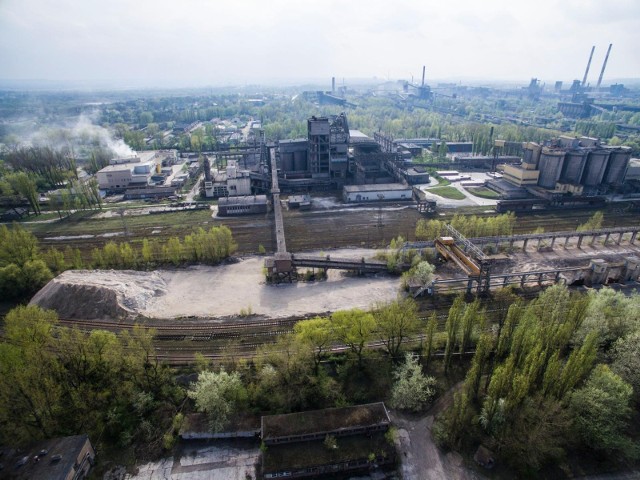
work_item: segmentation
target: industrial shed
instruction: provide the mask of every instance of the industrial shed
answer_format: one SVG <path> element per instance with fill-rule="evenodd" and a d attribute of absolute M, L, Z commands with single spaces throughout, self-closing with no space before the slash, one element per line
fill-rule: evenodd
<path fill-rule="evenodd" d="M 367 471 L 374 466 L 392 465 L 395 461 L 395 448 L 385 437 L 385 433 L 390 427 L 389 415 L 383 403 L 369 404 L 280 415 L 262 416 L 261 437 L 266 447 L 262 454 L 261 476 L 265 479 L 285 477 L 294 478 L 323 478 L 347 472 Z M 332 448 L 327 445 L 328 436 L 336 445 Z"/>
<path fill-rule="evenodd" d="M 387 184 L 353 185 L 343 187 L 343 198 L 345 202 L 385 201 L 394 200 L 412 200 L 412 187 L 397 183 L 389 183 Z"/>
<path fill-rule="evenodd" d="M 267 213 L 268 209 L 268 201 L 266 195 L 255 195 L 251 196 L 223 197 L 218 200 L 218 216 L 227 216 L 246 215 Z"/>

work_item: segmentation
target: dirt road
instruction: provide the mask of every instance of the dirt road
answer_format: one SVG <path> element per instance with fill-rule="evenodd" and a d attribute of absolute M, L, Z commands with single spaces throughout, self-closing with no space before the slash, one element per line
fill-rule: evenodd
<path fill-rule="evenodd" d="M 392 422 L 398 429 L 397 441 L 401 463 L 401 471 L 403 480 L 482 480 L 486 478 L 465 467 L 462 457 L 456 452 L 443 453 L 435 444 L 432 433 L 432 428 L 435 416 L 442 412 L 452 400 L 453 394 L 462 384 L 458 384 L 440 397 L 432 407 L 424 414 L 416 415 L 390 410 L 390 415 Z"/>

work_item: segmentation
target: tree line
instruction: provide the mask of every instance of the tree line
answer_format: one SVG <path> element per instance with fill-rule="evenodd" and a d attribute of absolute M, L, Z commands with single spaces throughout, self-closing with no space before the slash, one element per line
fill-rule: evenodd
<path fill-rule="evenodd" d="M 571 448 L 585 448 L 603 457 L 614 455 L 636 459 L 640 453 L 638 446 L 629 435 L 632 406 L 638 402 L 638 371 L 631 370 L 637 363 L 638 344 L 634 343 L 640 331 L 640 296 L 627 297 L 608 288 L 588 295 L 570 294 L 566 287 L 557 285 L 548 289 L 526 306 L 520 299 L 512 302 L 494 330 L 484 329 L 481 317 L 473 327 L 478 333 L 474 355 L 460 391 L 455 394 L 453 404 L 437 421 L 434 431 L 437 440 L 445 447 L 457 449 L 472 448 L 480 443 L 489 447 L 500 459 L 521 472 L 531 474 L 548 463 L 559 459 Z M 460 302 L 449 310 L 446 331 L 458 331 L 457 344 L 462 352 L 466 347 L 467 324 L 464 319 L 470 305 L 463 309 Z M 445 368 L 450 360 L 445 352 Z M 447 339 L 447 349 L 454 344 Z"/>
<path fill-rule="evenodd" d="M 63 251 L 53 247 L 42 252 L 35 236 L 16 223 L 10 228 L 0 225 L 0 295 L 8 299 L 19 298 L 34 294 L 56 275 L 68 269 L 99 268 L 126 269 L 146 269 L 166 265 L 178 265 L 186 263 L 216 264 L 233 254 L 237 248 L 230 229 L 226 226 L 212 227 L 208 230 L 199 228 L 182 239 L 178 237 L 171 237 L 164 241 L 144 238 L 138 247 L 128 242 L 118 242 L 110 241 L 101 248 L 93 248 L 90 261 L 83 259 L 81 251 L 67 246 Z"/>
<path fill-rule="evenodd" d="M 449 222 L 435 219 L 422 219 L 418 220 L 415 231 L 416 239 L 421 240 L 434 240 L 435 238 L 448 234 L 445 225 L 448 223 L 463 235 L 469 238 L 491 236 L 505 236 L 512 235 L 516 220 L 515 213 L 511 212 L 495 216 L 485 217 L 473 215 L 469 216 L 467 215 L 455 214 Z"/>
<path fill-rule="evenodd" d="M 376 305 L 370 312 L 356 309 L 335 312 L 331 316 L 314 318 L 297 322 L 292 333 L 280 336 L 275 343 L 260 347 L 254 361 L 249 364 L 242 360 L 215 366 L 204 360 L 200 362 L 201 373 L 197 382 L 191 386 L 189 394 L 198 409 L 206 413 L 212 430 L 218 431 L 229 427 L 229 422 L 244 412 L 265 412 L 284 413 L 372 401 L 385 397 L 392 391 L 391 403 L 394 407 L 419 410 L 430 403 L 436 393 L 435 379 L 424 374 L 417 356 L 410 354 L 408 346 L 422 330 L 416 303 L 410 299 L 399 299 L 388 303 Z M 342 346 L 347 351 L 335 351 L 335 346 Z"/>
<path fill-rule="evenodd" d="M 38 439 L 87 433 L 96 446 L 141 447 L 148 451 L 160 451 L 165 435 L 172 430 L 172 422 L 185 397 L 185 392 L 176 385 L 173 372 L 158 359 L 152 342 L 153 332 L 140 327 L 118 333 L 94 329 L 89 333 L 58 326 L 56 312 L 43 310 L 34 306 L 20 306 L 9 312 L 5 318 L 4 333 L 0 346 L 0 445 L 22 445 Z"/>

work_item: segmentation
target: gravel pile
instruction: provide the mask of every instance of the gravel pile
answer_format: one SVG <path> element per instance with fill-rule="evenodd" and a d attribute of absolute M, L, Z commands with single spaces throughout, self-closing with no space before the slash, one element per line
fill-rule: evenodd
<path fill-rule="evenodd" d="M 64 272 L 52 280 L 33 297 L 30 303 L 48 309 L 54 309 L 61 318 L 80 319 L 109 319 L 136 316 L 139 311 L 145 310 L 150 300 L 167 293 L 166 282 L 155 272 L 120 271 L 108 270 L 78 270 Z"/>

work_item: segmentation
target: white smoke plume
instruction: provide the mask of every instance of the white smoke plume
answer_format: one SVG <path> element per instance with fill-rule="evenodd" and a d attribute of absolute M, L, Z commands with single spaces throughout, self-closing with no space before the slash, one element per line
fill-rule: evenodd
<path fill-rule="evenodd" d="M 115 158 L 121 158 L 133 156 L 137 153 L 127 145 L 123 139 L 116 138 L 112 131 L 95 123 L 91 115 L 81 114 L 80 116 L 63 124 L 49 125 L 31 134 L 22 140 L 23 145 L 47 146 L 57 149 L 72 148 L 76 155 L 86 152 L 95 147 L 99 147 L 110 150 Z"/>
<path fill-rule="evenodd" d="M 89 117 L 83 114 L 79 117 L 77 122 L 71 130 L 73 138 L 86 139 L 88 138 L 102 146 L 107 148 L 112 151 L 117 158 L 131 157 L 135 155 L 135 151 L 126 144 L 123 139 L 115 139 L 111 131 L 101 126 L 94 124 Z"/>

